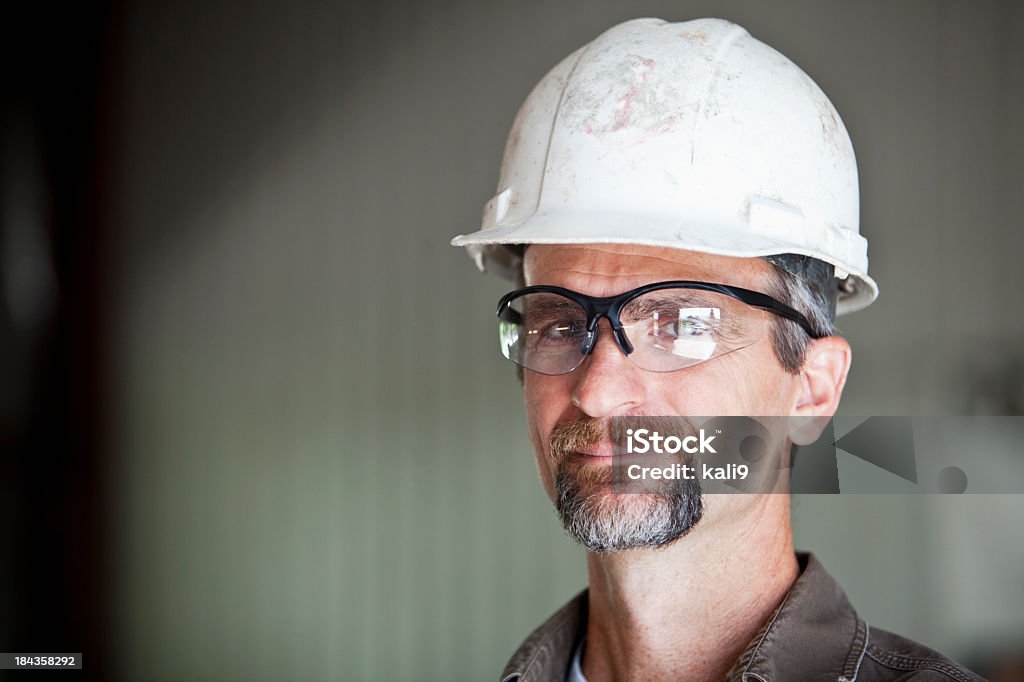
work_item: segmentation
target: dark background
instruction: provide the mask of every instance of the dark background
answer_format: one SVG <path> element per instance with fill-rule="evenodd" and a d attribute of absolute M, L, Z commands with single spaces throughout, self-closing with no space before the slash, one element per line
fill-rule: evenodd
<path fill-rule="evenodd" d="M 0 244 L 3 302 L 0 315 L 0 433 L 3 455 L 0 465 L 0 527 L 5 541 L 0 556 L 0 648 L 7 652 L 88 651 L 95 678 L 111 673 L 108 529 L 104 467 L 109 466 L 102 423 L 105 412 L 102 396 L 106 380 L 104 334 L 109 298 L 103 294 L 104 197 L 102 190 L 108 139 L 103 130 L 110 57 L 108 43 L 114 33 L 112 7 L 103 4 L 69 3 L 65 6 L 24 3 L 5 9 L 0 31 L 5 75 L 0 123 L 2 240 Z"/>

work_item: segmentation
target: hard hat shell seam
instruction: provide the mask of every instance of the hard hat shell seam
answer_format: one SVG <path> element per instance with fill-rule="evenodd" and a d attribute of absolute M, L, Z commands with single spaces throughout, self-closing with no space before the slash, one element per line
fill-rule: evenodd
<path fill-rule="evenodd" d="M 693 168 L 698 127 L 703 116 L 710 94 L 712 84 L 718 76 L 715 69 L 711 69 L 701 89 L 702 95 L 695 113 L 690 136 L 691 143 L 690 147 L 690 167 Z M 716 66 L 721 63 L 725 56 L 734 45 L 737 40 L 748 33 L 744 28 L 738 25 L 733 25 L 729 34 L 722 39 L 714 54 L 713 61 Z"/>
<path fill-rule="evenodd" d="M 570 83 L 574 76 L 579 65 L 584 57 L 592 48 L 597 38 L 588 43 L 583 49 L 578 51 L 578 55 L 572 67 L 567 74 L 561 88 L 555 110 L 555 114 L 552 118 L 550 129 L 547 136 L 547 143 L 545 149 L 541 176 L 537 193 L 536 203 L 532 209 L 531 216 L 536 213 L 540 206 L 541 199 L 544 195 L 544 188 L 546 181 L 549 159 L 554 137 L 563 109 L 562 104 Z"/>

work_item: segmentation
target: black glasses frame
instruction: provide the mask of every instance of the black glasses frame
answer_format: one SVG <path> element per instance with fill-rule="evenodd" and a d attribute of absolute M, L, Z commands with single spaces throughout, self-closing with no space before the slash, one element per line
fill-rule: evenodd
<path fill-rule="evenodd" d="M 497 316 L 507 319 L 520 313 L 510 308 L 511 301 L 523 295 L 534 293 L 549 293 L 558 294 L 579 304 L 587 313 L 587 336 L 581 349 L 583 357 L 591 353 L 596 343 L 601 318 L 608 319 L 617 345 L 627 357 L 634 350 L 619 319 L 619 315 L 624 306 L 636 297 L 655 291 L 667 289 L 689 289 L 715 292 L 729 296 L 746 304 L 797 323 L 812 338 L 822 338 L 813 329 L 808 319 L 798 311 L 763 293 L 729 285 L 696 281 L 665 281 L 644 285 L 615 296 L 605 297 L 594 297 L 555 285 L 536 285 L 523 288 L 505 294 L 498 303 Z"/>

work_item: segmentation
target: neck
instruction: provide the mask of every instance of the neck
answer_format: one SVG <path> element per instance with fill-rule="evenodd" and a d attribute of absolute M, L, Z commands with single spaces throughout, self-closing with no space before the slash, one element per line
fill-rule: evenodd
<path fill-rule="evenodd" d="M 769 494 L 751 500 L 756 507 L 738 515 L 740 520 L 719 521 L 716 527 L 699 522 L 688 535 L 668 547 L 601 554 L 588 553 L 589 611 L 583 669 L 588 681 L 661 679 L 722 680 L 786 595 L 798 575 L 789 520 L 789 495 Z"/>

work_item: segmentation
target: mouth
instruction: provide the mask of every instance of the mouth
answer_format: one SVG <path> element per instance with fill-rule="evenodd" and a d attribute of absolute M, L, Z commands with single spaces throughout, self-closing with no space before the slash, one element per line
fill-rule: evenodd
<path fill-rule="evenodd" d="M 571 452 L 571 456 L 600 460 L 606 460 L 610 461 L 617 453 L 613 443 L 607 441 L 588 446 L 583 449 Z"/>
<path fill-rule="evenodd" d="M 548 438 L 551 458 L 557 463 L 574 467 L 581 465 L 591 464 L 600 466 L 611 464 L 614 458 L 623 453 L 623 445 L 619 442 L 612 430 L 610 420 L 589 418 L 581 418 L 557 424 Z"/>

